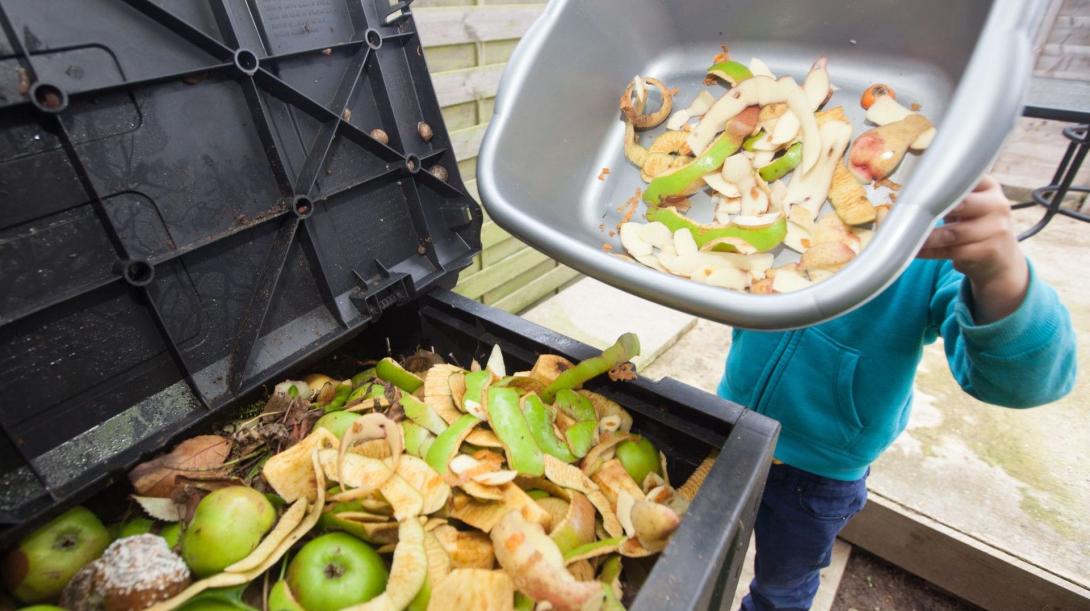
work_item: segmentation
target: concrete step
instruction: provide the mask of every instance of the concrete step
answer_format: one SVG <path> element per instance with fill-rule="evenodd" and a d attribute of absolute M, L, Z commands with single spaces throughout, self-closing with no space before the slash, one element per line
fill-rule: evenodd
<path fill-rule="evenodd" d="M 645 368 L 694 326 L 697 319 L 693 316 L 676 311 L 629 294 L 591 278 L 584 278 L 521 315 L 528 320 L 598 348 L 609 347 L 622 333 L 633 332 L 639 336 L 642 354 L 634 361 L 640 369 Z"/>

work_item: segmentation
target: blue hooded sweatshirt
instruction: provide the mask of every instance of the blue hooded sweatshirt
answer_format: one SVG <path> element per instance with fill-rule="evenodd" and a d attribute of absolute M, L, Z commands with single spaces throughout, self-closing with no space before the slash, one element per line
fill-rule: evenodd
<path fill-rule="evenodd" d="M 1037 278 L 1031 266 L 1028 292 L 1021 306 L 1006 318 L 983 326 L 974 323 L 970 282 L 947 261 L 917 259 L 893 285 L 867 304 L 842 317 L 808 328 L 785 332 L 762 332 L 736 329 L 718 395 L 780 421 L 782 429 L 774 457 L 789 465 L 834 479 L 853 480 L 863 477 L 868 467 L 906 427 L 909 417 L 914 377 L 925 346 L 942 336 L 952 374 L 966 393 L 982 401 L 1008 407 L 1031 407 L 1057 400 L 1072 390 L 1076 373 L 1075 336 L 1068 313 L 1054 290 Z"/>

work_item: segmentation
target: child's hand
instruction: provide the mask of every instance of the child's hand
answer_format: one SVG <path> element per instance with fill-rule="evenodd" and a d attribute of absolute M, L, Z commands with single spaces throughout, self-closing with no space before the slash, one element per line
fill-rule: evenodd
<path fill-rule="evenodd" d="M 933 230 L 917 256 L 929 259 L 952 259 L 955 268 L 970 279 L 974 298 L 974 315 L 979 325 L 998 320 L 1013 312 L 1021 303 L 1028 287 L 1028 267 L 1012 227 L 1010 204 L 997 181 L 986 174 L 971 193 L 945 217 L 945 224 Z"/>

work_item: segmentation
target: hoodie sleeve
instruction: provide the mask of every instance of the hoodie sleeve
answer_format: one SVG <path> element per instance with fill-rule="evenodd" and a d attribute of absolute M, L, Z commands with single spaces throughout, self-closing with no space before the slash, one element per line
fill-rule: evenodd
<path fill-rule="evenodd" d="M 953 376 L 967 393 L 980 400 L 1000 406 L 1021 408 L 1037 406 L 1060 399 L 1072 390 L 1076 374 L 1076 343 L 1070 316 L 1055 291 L 1036 276 L 1032 264 L 1029 265 L 1030 282 L 1023 304 L 1006 318 L 979 326 L 973 319 L 973 297 L 969 281 L 947 261 L 940 269 L 931 302 L 931 325 L 943 337 L 947 359 Z"/>

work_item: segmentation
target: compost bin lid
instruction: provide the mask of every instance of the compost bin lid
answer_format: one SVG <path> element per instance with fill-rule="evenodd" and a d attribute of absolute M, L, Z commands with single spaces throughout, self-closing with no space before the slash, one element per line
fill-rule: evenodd
<path fill-rule="evenodd" d="M 382 0 L 5 0 L 0 6 L 0 265 L 0 427 L 0 523 L 15 524 L 124 466 L 207 414 L 433 285 L 449 286 L 480 249 L 481 213 L 463 186 L 407 4 Z"/>

